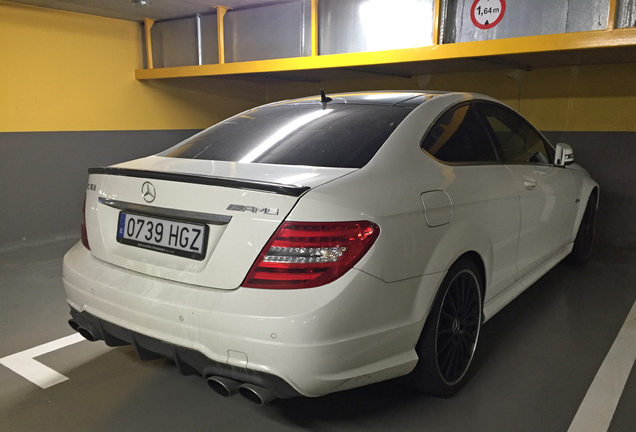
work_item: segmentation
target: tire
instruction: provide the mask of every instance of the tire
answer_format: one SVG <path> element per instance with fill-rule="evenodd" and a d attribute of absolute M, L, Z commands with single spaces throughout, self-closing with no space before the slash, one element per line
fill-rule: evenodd
<path fill-rule="evenodd" d="M 597 215 L 597 204 L 598 200 L 597 196 L 594 192 L 589 198 L 577 233 L 571 253 L 566 257 L 565 262 L 568 264 L 577 265 L 581 265 L 588 262 L 591 254 L 594 241 Z"/>
<path fill-rule="evenodd" d="M 453 396 L 464 386 L 470 375 L 470 371 L 478 341 L 483 317 L 482 278 L 475 264 L 467 259 L 459 259 L 449 270 L 443 281 L 425 324 L 416 347 L 419 360 L 414 370 L 409 377 L 410 384 L 418 391 L 434 396 L 446 398 Z"/>

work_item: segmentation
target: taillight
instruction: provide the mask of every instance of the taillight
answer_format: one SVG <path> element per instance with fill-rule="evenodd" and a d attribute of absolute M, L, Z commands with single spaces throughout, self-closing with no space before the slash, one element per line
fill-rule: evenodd
<path fill-rule="evenodd" d="M 260 254 L 243 283 L 244 287 L 282 289 L 311 288 L 329 283 L 340 277 L 355 265 L 370 248 L 378 236 L 380 229 L 376 224 L 366 221 L 357 222 L 331 222 L 327 223 L 305 222 L 284 222 L 278 229 Z"/>
<path fill-rule="evenodd" d="M 90 250 L 90 246 L 88 241 L 86 225 L 86 217 L 85 213 L 86 201 L 86 195 L 84 198 L 84 202 L 82 206 L 82 213 L 81 234 L 81 240 L 83 245 L 89 250 Z"/>

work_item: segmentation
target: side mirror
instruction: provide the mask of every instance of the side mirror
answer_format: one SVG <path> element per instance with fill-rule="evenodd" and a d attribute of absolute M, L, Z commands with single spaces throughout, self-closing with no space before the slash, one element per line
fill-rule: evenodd
<path fill-rule="evenodd" d="M 572 147 L 567 144 L 561 143 L 557 143 L 556 146 L 555 158 L 554 165 L 562 167 L 574 163 L 574 153 Z"/>

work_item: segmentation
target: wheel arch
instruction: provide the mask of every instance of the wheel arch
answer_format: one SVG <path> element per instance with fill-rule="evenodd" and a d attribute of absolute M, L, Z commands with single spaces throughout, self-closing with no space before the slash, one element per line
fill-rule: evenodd
<path fill-rule="evenodd" d="M 582 184 L 578 193 L 577 199 L 579 204 L 574 217 L 574 222 L 572 226 L 572 231 L 569 240 L 574 241 L 583 218 L 584 213 L 590 198 L 595 195 L 596 199 L 596 209 L 598 210 L 600 195 L 600 187 L 596 182 L 587 175 L 581 180 Z"/>
<path fill-rule="evenodd" d="M 471 250 L 463 253 L 456 258 L 448 267 L 446 274 L 454 265 L 463 260 L 468 260 L 474 264 L 478 271 L 481 284 L 480 288 L 482 299 L 482 307 L 485 298 L 487 275 L 484 261 L 481 255 L 477 251 Z M 435 289 L 435 293 L 422 320 L 422 329 L 425 324 L 432 307 L 438 299 L 441 294 L 444 278 L 441 278 L 439 284 Z"/>
<path fill-rule="evenodd" d="M 453 264 L 453 265 L 457 262 L 462 259 L 466 259 L 471 261 L 477 268 L 479 272 L 479 276 L 481 284 L 480 288 L 482 296 L 482 302 L 484 301 L 486 289 L 487 279 L 486 268 L 483 260 L 480 254 L 475 251 L 468 251 L 461 255 Z"/>
<path fill-rule="evenodd" d="M 588 198 L 594 195 L 596 199 L 596 208 L 598 209 L 600 193 L 599 187 L 597 184 L 592 190 Z"/>

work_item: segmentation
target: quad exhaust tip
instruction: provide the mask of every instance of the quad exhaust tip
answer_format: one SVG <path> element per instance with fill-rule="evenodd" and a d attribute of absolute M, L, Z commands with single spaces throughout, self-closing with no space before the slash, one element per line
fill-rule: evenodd
<path fill-rule="evenodd" d="M 88 329 L 81 326 L 76 320 L 72 319 L 71 318 L 68 322 L 72 329 L 79 333 L 82 336 L 87 340 L 93 342 L 95 342 L 98 338 L 94 335 L 92 331 Z"/>
<path fill-rule="evenodd" d="M 238 392 L 239 386 L 242 384 L 239 382 L 228 378 L 217 376 L 211 376 L 206 379 L 206 381 L 209 387 L 218 394 L 224 397 L 228 397 L 232 396 Z"/>
<path fill-rule="evenodd" d="M 218 376 L 211 376 L 206 379 L 206 381 L 209 387 L 218 394 L 224 397 L 229 397 L 238 393 L 239 394 L 251 402 L 261 406 L 277 398 L 277 396 L 271 391 L 260 386 L 248 383 L 243 383 L 229 378 Z"/>
<path fill-rule="evenodd" d="M 260 406 L 261 406 L 277 398 L 275 394 L 271 391 L 265 388 L 249 383 L 244 384 L 240 385 L 238 390 L 240 395 L 252 402 Z"/>

